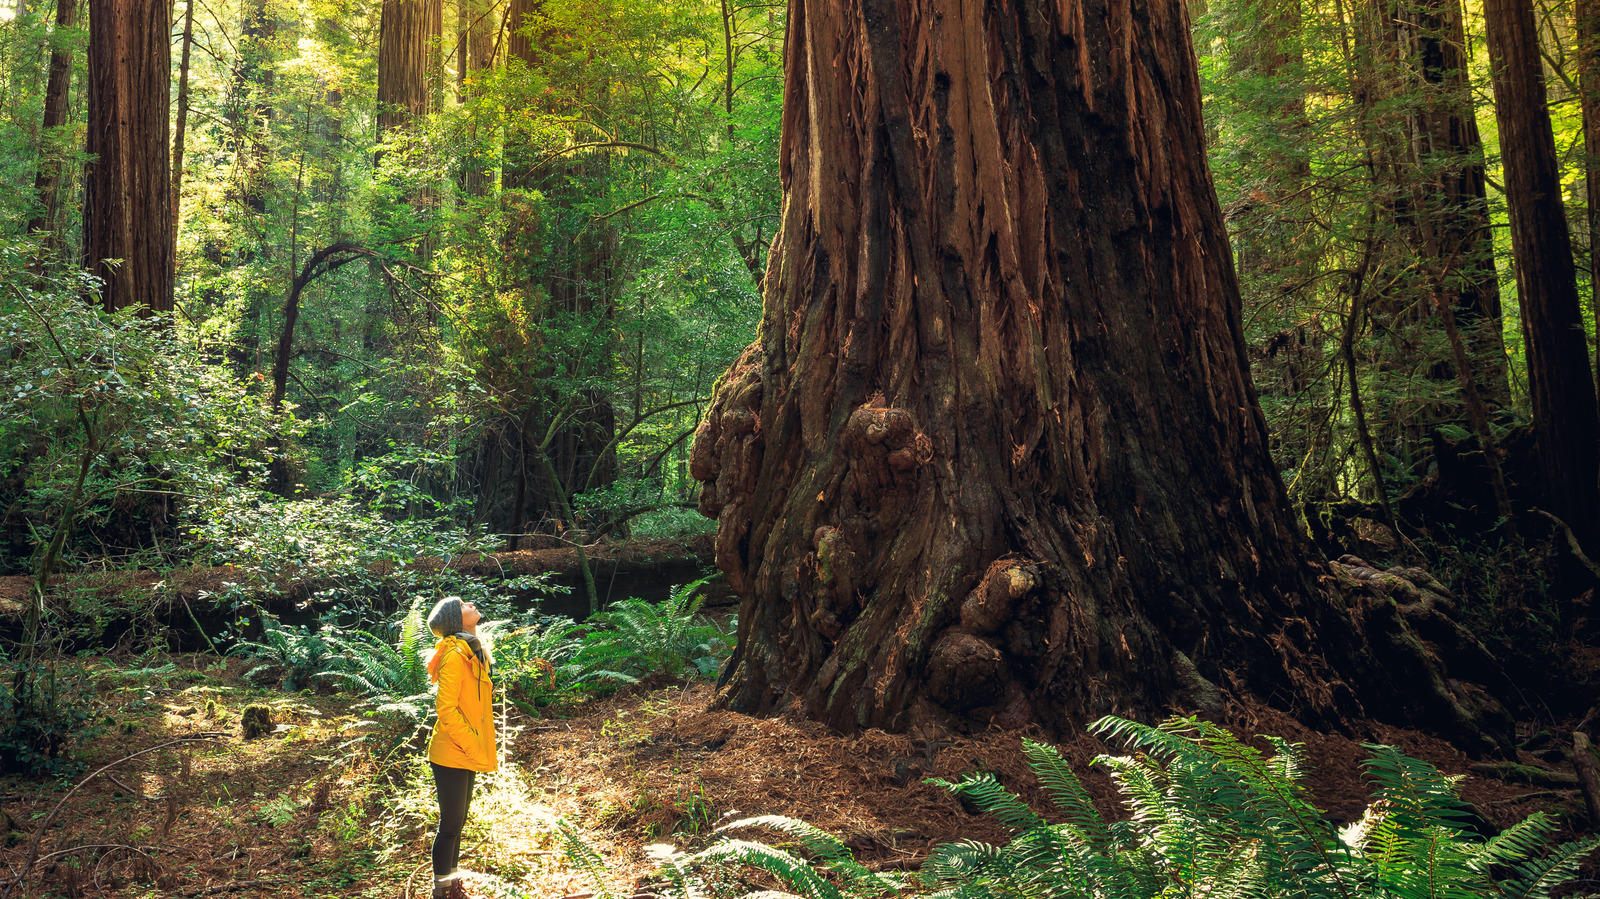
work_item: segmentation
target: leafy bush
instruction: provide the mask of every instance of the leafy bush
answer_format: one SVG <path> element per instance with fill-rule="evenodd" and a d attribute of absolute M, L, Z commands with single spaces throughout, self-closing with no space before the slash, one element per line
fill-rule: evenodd
<path fill-rule="evenodd" d="M 1017 834 L 1005 847 L 968 840 L 938 847 L 916 875 L 920 886 L 945 899 L 1080 897 L 1087 899 L 1148 899 L 1171 896 L 1246 897 L 1548 897 L 1557 893 L 1600 842 L 1598 837 L 1547 849 L 1555 825 L 1539 813 L 1487 840 L 1468 828 L 1469 810 L 1456 794 L 1453 778 L 1388 746 L 1368 744 L 1374 799 L 1361 821 L 1337 832 L 1310 802 L 1303 783 L 1303 746 L 1271 737 L 1272 756 L 1239 741 L 1219 726 L 1191 718 L 1175 718 L 1156 728 L 1109 716 L 1091 730 L 1126 745 L 1137 755 L 1099 757 L 1123 795 L 1130 819 L 1110 822 L 1101 817 L 1074 773 L 1053 747 L 1024 740 L 1024 751 L 1063 820 L 1051 825 L 989 774 L 972 775 L 956 783 L 937 781 L 995 816 Z M 704 886 L 699 872 L 735 863 L 760 867 L 812 899 L 832 899 L 900 892 L 899 884 L 858 866 L 837 839 L 791 819 L 768 817 L 734 822 L 721 831 L 758 825 L 783 831 L 818 862 L 763 844 L 729 839 L 675 863 L 665 873 L 683 895 Z"/>
<path fill-rule="evenodd" d="M 93 738 L 101 732 L 89 704 L 95 693 L 92 681 L 80 671 L 66 668 L 53 662 L 39 663 L 16 662 L 0 667 L 0 772 L 52 776 L 70 776 L 82 770 L 83 764 L 71 757 L 75 745 Z"/>
<path fill-rule="evenodd" d="M 648 540 L 683 539 L 715 532 L 717 524 L 715 519 L 706 518 L 695 509 L 675 506 L 668 506 L 637 516 L 631 523 L 630 532 L 635 539 Z"/>
<path fill-rule="evenodd" d="M 496 674 L 508 700 L 527 713 L 539 715 L 540 708 L 585 691 L 634 682 L 637 678 L 615 671 L 593 667 L 583 658 L 584 636 L 591 628 L 564 616 L 532 616 L 522 624 L 499 635 L 494 644 Z"/>
<path fill-rule="evenodd" d="M 579 660 L 586 668 L 615 671 L 638 678 L 659 674 L 675 678 L 713 677 L 732 648 L 731 635 L 700 614 L 704 599 L 696 594 L 706 581 L 702 579 L 672 590 L 667 600 L 657 603 L 630 597 L 589 620 L 599 628 L 586 636 Z"/>
<path fill-rule="evenodd" d="M 56 282 L 25 273 L 25 247 L 0 240 L 0 278 L 9 289 L 0 295 L 0 503 L 6 507 L 0 543 L 0 572 L 20 568 L 26 559 L 35 571 L 87 554 L 115 555 L 156 548 L 177 535 L 168 501 L 171 496 L 207 497 L 231 492 L 265 460 L 268 433 L 292 440 L 303 430 L 292 418 L 272 411 L 254 383 L 242 383 L 221 367 L 205 365 L 172 328 L 139 318 L 137 309 L 108 313 L 81 300 L 98 282 L 84 274 Z"/>

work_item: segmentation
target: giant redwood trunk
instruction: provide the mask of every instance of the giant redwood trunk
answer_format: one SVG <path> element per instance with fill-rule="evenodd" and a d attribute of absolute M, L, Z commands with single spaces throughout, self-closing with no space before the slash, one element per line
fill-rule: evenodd
<path fill-rule="evenodd" d="M 1424 666 L 1407 668 L 1387 635 L 1369 651 L 1357 628 L 1375 627 L 1308 558 L 1267 451 L 1267 434 L 1246 370 L 1238 294 L 1221 215 L 1205 166 L 1198 84 L 1182 0 L 990 0 L 791 0 L 781 172 L 787 200 L 766 278 L 762 334 L 723 378 L 692 451 L 703 512 L 718 517 L 717 561 L 743 602 L 724 703 L 752 714 L 794 709 L 840 728 L 1039 723 L 1058 732 L 1101 712 L 1143 713 L 1199 701 L 1215 687 L 1266 698 L 1320 721 L 1368 711 L 1453 725 L 1462 716 Z"/>
<path fill-rule="evenodd" d="M 87 164 L 84 206 L 84 257 L 89 270 L 104 280 L 102 303 L 108 311 L 140 304 L 157 313 L 173 310 L 173 253 L 171 219 L 169 155 L 169 103 L 171 4 L 162 0 L 96 0 L 90 4 L 87 91 Z"/>

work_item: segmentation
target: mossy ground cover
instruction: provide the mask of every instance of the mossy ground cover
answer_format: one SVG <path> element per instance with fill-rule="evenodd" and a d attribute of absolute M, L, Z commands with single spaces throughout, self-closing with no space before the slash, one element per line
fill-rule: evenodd
<path fill-rule="evenodd" d="M 407 897 L 425 894 L 433 793 L 418 741 L 373 721 L 355 697 L 259 688 L 242 678 L 247 662 L 199 655 L 139 661 L 80 660 L 99 688 L 93 700 L 102 730 L 79 754 L 90 772 L 144 749 L 195 738 L 124 761 L 85 783 L 67 800 L 37 845 L 36 862 L 13 897 Z M 789 814 L 843 836 L 856 855 L 874 869 L 914 869 L 936 844 L 964 838 L 1004 842 L 1006 831 L 924 780 L 990 770 L 1028 799 L 1038 788 L 1020 752 L 1019 734 L 999 732 L 971 737 L 929 733 L 840 736 L 811 723 L 751 718 L 709 708 L 709 685 L 633 688 L 541 719 L 510 712 L 503 771 L 480 781 L 464 846 L 463 866 L 479 873 L 465 884 L 469 897 L 562 897 L 597 892 L 592 877 L 564 854 L 559 821 L 605 860 L 607 888 L 622 896 L 647 891 L 660 854 L 705 847 L 719 823 L 758 814 Z M 1358 818 L 1369 794 L 1358 766 L 1365 753 L 1350 737 L 1305 731 L 1287 719 L 1257 709 L 1230 723 L 1242 732 L 1278 734 L 1308 744 L 1316 801 L 1339 823 Z M 84 775 L 58 781 L 0 778 L 0 822 L 5 828 L 0 887 L 25 866 L 40 823 Z M 1509 823 L 1539 809 L 1557 812 L 1577 831 L 1589 827 L 1577 792 L 1468 775 L 1462 793 L 1492 822 Z M 1390 730 L 1361 737 L 1391 743 L 1452 773 L 1468 774 L 1472 760 L 1422 733 Z M 1097 799 L 1114 812 L 1111 785 L 1087 760 L 1106 747 L 1086 735 L 1061 747 Z M 274 726 L 260 738 L 244 740 L 240 722 L 251 705 L 269 708 Z"/>

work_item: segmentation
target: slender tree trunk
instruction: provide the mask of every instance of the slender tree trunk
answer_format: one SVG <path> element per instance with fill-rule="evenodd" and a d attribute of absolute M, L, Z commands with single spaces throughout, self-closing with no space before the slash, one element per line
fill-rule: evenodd
<path fill-rule="evenodd" d="M 182 43 L 172 168 L 171 212 L 174 246 L 180 219 L 182 176 L 189 104 L 189 82 L 194 0 L 186 0 Z"/>
<path fill-rule="evenodd" d="M 1585 170 L 1592 321 L 1594 327 L 1593 344 L 1596 359 L 1600 361 L 1600 0 L 1576 0 L 1576 23 L 1581 102 L 1586 160 Z M 1600 364 L 1596 364 L 1595 375 L 1600 382 Z M 1600 383 L 1597 384 L 1597 397 L 1600 397 Z"/>
<path fill-rule="evenodd" d="M 1069 0 L 1060 4 L 793 0 L 790 11 L 781 174 L 786 193 L 782 231 L 769 262 L 761 336 L 724 377 L 692 451 L 703 513 L 718 516 L 717 562 L 741 597 L 738 651 L 722 703 L 755 714 L 793 708 L 842 729 L 941 723 L 977 728 L 1035 722 L 1056 733 L 1101 713 L 1144 714 L 1197 701 L 1209 685 L 1271 699 L 1312 720 L 1370 711 L 1461 731 L 1467 718 L 1442 681 L 1367 618 L 1374 645 L 1364 645 L 1344 597 L 1327 592 L 1291 517 L 1247 371 L 1238 294 L 1221 215 L 1206 169 L 1198 82 L 1182 0 Z"/>
<path fill-rule="evenodd" d="M 88 58 L 88 126 L 86 151 L 94 158 L 87 168 L 84 213 L 84 254 L 86 267 L 103 280 L 102 303 L 109 311 L 140 304 L 155 313 L 173 310 L 173 262 L 169 154 L 169 109 L 171 5 L 163 0 L 94 0 L 91 6 Z"/>
<path fill-rule="evenodd" d="M 59 224 L 61 204 L 62 146 L 60 129 L 67 124 L 70 107 L 69 92 L 72 72 L 71 51 L 66 34 L 76 25 L 79 0 L 58 0 L 43 111 L 39 162 L 35 178 L 35 188 L 39 204 L 38 211 L 29 223 L 28 231 L 45 234 L 46 255 L 52 255 L 60 246 Z"/>
<path fill-rule="evenodd" d="M 241 10 L 240 53 L 234 71 L 229 117 L 234 133 L 237 183 L 235 189 L 240 204 L 252 214 L 253 222 L 258 229 L 266 226 L 263 217 L 267 208 L 267 174 L 269 158 L 269 124 L 272 117 L 272 107 L 269 100 L 275 80 L 271 42 L 276 32 L 276 22 L 267 7 L 266 0 L 250 0 Z"/>
<path fill-rule="evenodd" d="M 1410 144 L 1414 173 L 1408 179 L 1413 211 L 1408 232 L 1414 246 L 1449 274 L 1443 283 L 1472 366 L 1469 373 L 1490 408 L 1505 408 L 1510 402 L 1499 293 L 1488 210 L 1486 177 L 1469 81 L 1461 0 L 1390 3 L 1390 18 L 1402 40 L 1407 88 L 1417 96 L 1411 101 Z"/>
<path fill-rule="evenodd" d="M 494 47 L 494 24 L 491 20 L 491 4 L 485 0 L 458 0 L 458 99 L 464 103 L 470 102 L 480 91 L 475 82 L 493 65 Z M 484 196 L 489 190 L 489 175 L 487 163 L 478 150 L 478 125 L 480 117 L 473 114 L 470 137 L 473 142 L 468 158 L 463 160 L 458 182 L 462 192 L 469 196 Z"/>
<path fill-rule="evenodd" d="M 1536 441 L 1548 501 L 1590 550 L 1600 544 L 1600 420 L 1588 359 L 1568 228 L 1565 217 L 1534 16 L 1529 0 L 1485 0 L 1484 9 L 1505 179 Z"/>
<path fill-rule="evenodd" d="M 531 68 L 537 66 L 537 47 L 529 31 L 529 18 L 536 15 L 542 5 L 541 0 L 509 0 L 507 19 L 507 58 L 516 58 Z"/>

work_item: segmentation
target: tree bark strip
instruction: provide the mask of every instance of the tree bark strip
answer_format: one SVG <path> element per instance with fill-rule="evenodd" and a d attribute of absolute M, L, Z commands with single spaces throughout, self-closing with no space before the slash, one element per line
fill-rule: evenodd
<path fill-rule="evenodd" d="M 173 262 L 169 154 L 169 105 L 171 5 L 163 0 L 91 0 L 88 60 L 88 126 L 86 151 L 94 158 L 87 166 L 84 208 L 84 257 L 86 267 L 104 281 L 101 303 L 109 311 L 141 304 L 150 312 L 165 313 L 173 310 Z"/>
<path fill-rule="evenodd" d="M 180 218 L 183 165 L 189 106 L 189 88 L 190 58 L 192 46 L 194 0 L 186 0 L 177 99 L 177 107 L 172 166 L 171 212 L 174 247 Z"/>
<path fill-rule="evenodd" d="M 76 26 L 79 0 L 58 0 L 42 117 L 40 156 L 35 177 L 35 192 L 38 198 L 39 208 L 28 224 L 28 232 L 45 234 L 46 248 L 57 248 L 60 244 L 59 224 L 61 203 L 61 160 L 59 130 L 68 124 L 69 98 L 72 64 L 68 33 Z"/>
<path fill-rule="evenodd" d="M 442 26 L 435 0 L 382 0 L 378 60 L 378 135 L 381 141 L 419 116 L 427 114 L 430 108 L 429 77 L 438 64 L 434 56 Z"/>
<path fill-rule="evenodd" d="M 1593 344 L 1596 358 L 1600 360 L 1600 0 L 1576 0 L 1575 14 L 1580 95 L 1586 159 L 1585 172 L 1592 319 L 1594 327 Z M 1600 364 L 1595 370 L 1597 398 L 1600 398 Z"/>

